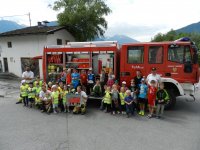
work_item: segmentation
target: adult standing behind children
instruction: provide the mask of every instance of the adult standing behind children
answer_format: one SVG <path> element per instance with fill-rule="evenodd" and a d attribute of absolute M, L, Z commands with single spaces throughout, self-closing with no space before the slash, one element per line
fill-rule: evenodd
<path fill-rule="evenodd" d="M 148 85 L 151 85 L 151 81 L 154 80 L 156 82 L 156 86 L 159 86 L 160 81 L 161 83 L 161 78 L 159 74 L 157 74 L 157 70 L 154 66 L 151 71 L 151 74 L 148 75 L 146 80 Z"/>
<path fill-rule="evenodd" d="M 32 82 L 32 81 L 34 77 L 34 73 L 31 71 L 29 65 L 28 67 L 27 65 L 26 70 L 27 71 L 23 72 L 22 77 L 26 82 L 27 83 Z"/>
<path fill-rule="evenodd" d="M 142 78 L 142 74 L 140 70 L 137 70 L 136 72 L 136 76 L 134 77 L 135 85 L 138 87 L 141 83 Z"/>

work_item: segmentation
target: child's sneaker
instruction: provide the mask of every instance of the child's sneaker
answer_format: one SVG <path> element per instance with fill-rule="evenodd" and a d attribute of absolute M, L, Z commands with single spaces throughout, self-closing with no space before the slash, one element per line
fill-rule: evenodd
<path fill-rule="evenodd" d="M 142 111 L 141 112 L 140 110 L 139 115 L 142 115 Z"/>
<path fill-rule="evenodd" d="M 142 111 L 141 114 L 143 117 L 145 115 L 144 111 Z"/>
<path fill-rule="evenodd" d="M 149 119 L 153 117 L 152 116 L 151 114 L 147 114 L 149 115 L 147 116 Z"/>
<path fill-rule="evenodd" d="M 112 114 L 115 115 L 115 111 L 114 110 Z"/>
<path fill-rule="evenodd" d="M 120 114 L 120 111 L 117 111 L 118 114 Z"/>
<path fill-rule="evenodd" d="M 125 115 L 127 113 L 123 111 L 122 114 Z"/>
<path fill-rule="evenodd" d="M 57 113 L 54 109 L 54 114 L 56 114 Z"/>
<path fill-rule="evenodd" d="M 66 113 L 67 112 L 65 108 L 64 113 Z"/>

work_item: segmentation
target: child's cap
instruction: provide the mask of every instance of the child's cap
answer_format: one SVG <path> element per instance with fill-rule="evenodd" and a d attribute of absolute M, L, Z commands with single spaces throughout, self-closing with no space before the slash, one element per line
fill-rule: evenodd
<path fill-rule="evenodd" d="M 58 86 L 54 85 L 53 84 L 52 89 L 57 88 L 57 87 Z"/>
<path fill-rule="evenodd" d="M 27 80 L 22 80 L 21 82 L 22 84 L 27 82 L 25 81 Z"/>
<path fill-rule="evenodd" d="M 52 83 L 53 82 L 48 82 L 48 85 L 51 85 Z"/>
<path fill-rule="evenodd" d="M 123 80 L 122 84 L 126 84 L 125 80 L 124 82 Z"/>
<path fill-rule="evenodd" d="M 89 68 L 89 71 L 92 71 L 92 68 Z"/>
<path fill-rule="evenodd" d="M 145 81 L 144 77 L 143 79 L 142 77 L 141 81 Z"/>

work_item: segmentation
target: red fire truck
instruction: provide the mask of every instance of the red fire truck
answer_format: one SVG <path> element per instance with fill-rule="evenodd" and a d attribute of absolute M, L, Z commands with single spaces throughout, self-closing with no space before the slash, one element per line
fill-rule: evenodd
<path fill-rule="evenodd" d="M 109 70 L 113 70 L 115 76 L 122 81 L 126 81 L 129 85 L 131 79 L 136 75 L 136 71 L 140 70 L 143 76 L 147 76 L 151 71 L 152 66 L 157 68 L 157 72 L 161 77 L 170 96 L 170 101 L 168 105 L 169 107 L 175 105 L 176 97 L 182 95 L 188 95 L 193 96 L 198 89 L 197 83 L 199 82 L 199 68 L 197 59 L 198 57 L 197 52 L 197 48 L 194 43 L 184 38 L 179 40 L 170 42 L 159 42 L 137 43 L 123 44 L 120 48 L 117 42 L 112 41 L 92 42 L 70 42 L 66 45 L 58 46 L 49 46 L 44 48 L 43 61 L 43 71 L 44 81 L 55 80 L 62 70 L 63 67 L 69 68 L 86 69 L 93 68 L 93 72 L 96 76 L 103 68 L 107 73 Z"/>

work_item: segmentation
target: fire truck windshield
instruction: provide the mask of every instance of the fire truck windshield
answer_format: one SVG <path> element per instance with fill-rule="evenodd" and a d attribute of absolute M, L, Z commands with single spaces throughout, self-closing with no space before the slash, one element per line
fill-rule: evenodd
<path fill-rule="evenodd" d="M 171 61 L 179 63 L 190 63 L 192 62 L 191 59 L 190 46 L 171 46 L 171 44 L 168 48 L 168 60 Z"/>

